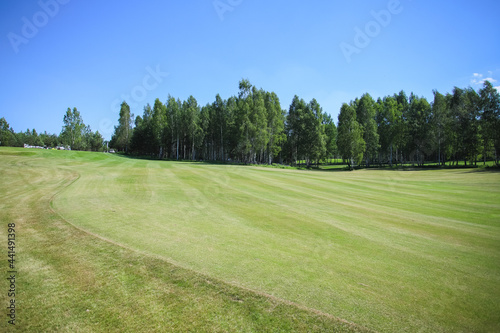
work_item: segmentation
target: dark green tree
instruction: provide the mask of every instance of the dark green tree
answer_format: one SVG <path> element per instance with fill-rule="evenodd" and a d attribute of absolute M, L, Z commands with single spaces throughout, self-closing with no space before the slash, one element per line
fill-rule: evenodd
<path fill-rule="evenodd" d="M 482 146 L 483 162 L 486 163 L 487 156 L 491 154 L 494 158 L 498 166 L 499 162 L 499 158 L 498 154 L 500 147 L 500 94 L 492 85 L 489 81 L 485 81 L 482 89 L 479 90 L 480 100 L 480 120 L 482 140 Z"/>
<path fill-rule="evenodd" d="M 325 134 L 326 159 L 331 159 L 336 157 L 337 151 L 337 128 L 330 114 L 324 113 L 323 116 L 323 122 Z"/>
<path fill-rule="evenodd" d="M 166 129 L 168 137 L 167 142 L 167 146 L 170 147 L 170 156 L 175 159 L 179 160 L 180 134 L 181 118 L 181 114 L 182 102 L 169 95 L 167 100 L 166 107 L 166 111 L 167 125 Z"/>
<path fill-rule="evenodd" d="M 351 169 L 353 168 L 355 164 L 359 164 L 363 160 L 363 156 L 365 149 L 365 142 L 363 138 L 363 133 L 360 125 L 356 119 L 356 112 L 354 107 L 345 103 L 344 103 L 341 108 L 339 115 L 338 132 L 337 144 L 339 152 L 342 157 L 348 164 Z"/>
<path fill-rule="evenodd" d="M 471 161 L 476 159 L 480 147 L 479 124 L 479 111 L 480 107 L 479 103 L 480 99 L 478 94 L 472 88 L 462 89 L 455 87 L 452 93 L 448 98 L 450 111 L 452 119 L 451 126 L 451 130 L 453 134 L 452 139 L 452 151 L 456 165 L 460 159 L 464 160 L 465 165 L 467 165 L 467 161 Z"/>
<path fill-rule="evenodd" d="M 434 148 L 437 152 L 438 159 L 438 164 L 444 164 L 446 161 L 446 148 L 448 145 L 448 135 L 451 122 L 449 107 L 445 96 L 440 93 L 436 90 L 433 90 L 434 99 L 431 107 L 432 111 L 430 120 L 431 132 L 430 136 L 433 143 Z"/>
<path fill-rule="evenodd" d="M 219 94 L 217 94 L 214 102 L 212 105 L 210 120 L 211 128 L 213 150 L 215 155 L 214 158 L 223 161 L 225 160 L 225 139 L 227 130 L 228 122 L 228 114 L 226 105 L 226 101 L 223 100 Z"/>
<path fill-rule="evenodd" d="M 408 142 L 407 140 L 410 161 L 417 163 L 419 165 L 423 165 L 425 161 L 426 156 L 431 153 L 430 146 L 430 129 L 431 107 L 427 100 L 425 98 L 416 96 L 412 93 L 410 97 L 410 101 L 408 111 L 406 115 L 406 119 L 408 132 Z"/>
<path fill-rule="evenodd" d="M 409 155 L 410 153 L 407 148 L 409 139 L 408 132 L 408 127 L 407 118 L 409 107 L 409 100 L 405 92 L 402 89 L 399 93 L 394 95 L 398 105 L 398 111 L 400 114 L 400 119 L 397 125 L 395 140 L 396 156 L 396 160 L 401 163 L 405 163 L 405 154 Z"/>
<path fill-rule="evenodd" d="M 264 97 L 264 92 L 253 87 L 248 80 L 241 80 L 239 84 L 239 91 L 235 117 L 235 125 L 238 130 L 238 142 L 236 151 L 241 160 L 246 163 L 251 162 L 251 163 L 262 162 L 265 154 L 265 149 L 269 140 L 267 129 L 267 118 Z"/>
<path fill-rule="evenodd" d="M 266 150 L 269 140 L 267 109 L 266 110 L 265 100 L 266 92 L 253 86 L 252 89 L 252 100 L 250 103 L 251 107 L 250 111 L 250 121 L 252 124 L 251 145 L 252 149 L 251 159 L 253 163 L 264 163 L 267 158 Z"/>
<path fill-rule="evenodd" d="M 143 116 L 137 116 L 135 120 L 135 127 L 132 136 L 131 145 L 131 149 L 135 152 L 142 155 L 143 154 L 153 156 L 157 156 L 159 151 L 159 143 L 156 139 L 153 134 L 153 111 L 150 105 L 148 104 L 144 107 Z"/>
<path fill-rule="evenodd" d="M 193 96 L 190 96 L 187 101 L 183 102 L 182 108 L 184 123 L 183 127 L 185 135 L 184 136 L 184 159 L 187 159 L 186 150 L 190 150 L 190 154 L 188 153 L 194 161 L 196 157 L 196 147 L 200 147 L 203 140 L 203 137 L 200 125 L 200 109 L 196 100 Z"/>
<path fill-rule="evenodd" d="M 16 146 L 17 144 L 17 140 L 16 135 L 12 128 L 11 129 L 9 124 L 3 116 L 1 119 L 0 117 L 0 146 Z"/>
<path fill-rule="evenodd" d="M 295 95 L 289 108 L 286 120 L 287 143 L 288 157 L 291 163 L 296 164 L 298 160 L 302 159 L 305 154 L 305 148 L 304 144 L 305 138 L 305 129 L 303 120 L 307 111 L 307 106 L 304 100 Z"/>
<path fill-rule="evenodd" d="M 49 134 L 45 131 L 44 133 L 40 134 L 40 137 L 44 144 L 47 148 L 52 147 L 52 148 L 58 146 L 59 140 L 59 138 L 54 134 Z"/>
<path fill-rule="evenodd" d="M 83 139 L 86 127 L 80 114 L 80 113 L 75 106 L 72 111 L 69 107 L 64 115 L 63 122 L 63 128 L 60 136 L 64 145 L 70 145 L 71 149 L 78 150 L 84 149 L 85 144 Z"/>
<path fill-rule="evenodd" d="M 150 119 L 150 127 L 152 140 L 152 144 L 155 148 L 155 152 L 159 158 L 163 158 L 165 154 L 165 139 L 164 141 L 167 125 L 167 111 L 165 105 L 157 98 L 156 98 L 153 106 L 152 115 Z"/>
<path fill-rule="evenodd" d="M 366 166 L 369 166 L 371 161 L 373 161 L 377 155 L 379 147 L 379 136 L 377 130 L 377 124 L 375 119 L 376 115 L 376 104 L 372 97 L 366 92 L 359 100 L 355 101 L 356 111 L 356 116 L 357 120 L 360 125 L 363 132 L 363 138 L 366 144 L 364 153 Z"/>
<path fill-rule="evenodd" d="M 273 92 L 265 92 L 265 106 L 267 114 L 267 129 L 268 133 L 267 158 L 268 156 L 266 163 L 271 164 L 274 158 L 278 156 L 281 151 L 283 142 L 287 139 L 284 131 L 285 117 L 285 111 L 281 109 L 280 101 L 277 95 Z"/>
<path fill-rule="evenodd" d="M 464 140 L 464 149 L 465 157 L 464 155 L 465 164 L 469 161 L 472 163 L 477 164 L 477 158 L 482 146 L 482 139 L 480 133 L 480 124 L 479 120 L 480 116 L 480 97 L 476 91 L 470 87 L 465 90 L 465 117 L 463 126 Z"/>
<path fill-rule="evenodd" d="M 323 122 L 323 110 L 315 98 L 307 105 L 303 119 L 304 136 L 305 158 L 308 164 L 312 163 L 314 161 L 319 164 L 320 159 L 326 157 L 326 139 L 325 130 Z"/>
<path fill-rule="evenodd" d="M 133 127 L 133 114 L 131 114 L 129 105 L 124 101 L 123 101 L 120 108 L 119 118 L 118 122 L 118 126 L 115 126 L 115 131 L 110 141 L 110 145 L 118 150 L 128 152 L 129 147 L 132 135 Z"/>
<path fill-rule="evenodd" d="M 396 151 L 395 146 L 397 146 L 399 130 L 401 129 L 402 117 L 401 109 L 395 97 L 391 96 L 387 96 L 382 100 L 377 100 L 377 113 L 376 120 L 378 129 L 377 130 L 379 134 L 380 154 L 384 156 L 391 166 L 394 160 L 394 152 Z"/>
<path fill-rule="evenodd" d="M 99 131 L 94 132 L 91 132 L 88 138 L 88 148 L 92 151 L 103 151 L 104 140 L 102 136 L 99 132 Z"/>

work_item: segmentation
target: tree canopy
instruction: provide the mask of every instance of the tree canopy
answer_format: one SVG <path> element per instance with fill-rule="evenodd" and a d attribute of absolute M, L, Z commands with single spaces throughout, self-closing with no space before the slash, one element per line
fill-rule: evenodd
<path fill-rule="evenodd" d="M 278 163 L 311 165 L 340 158 L 351 167 L 359 165 L 408 164 L 423 165 L 430 161 L 441 165 L 447 162 L 457 166 L 460 160 L 467 164 L 490 160 L 499 161 L 498 153 L 500 146 L 500 94 L 487 80 L 479 91 L 454 87 L 451 93 L 433 92 L 434 98 L 431 102 L 412 93 L 408 96 L 404 91 L 374 100 L 368 93 L 341 106 L 337 125 L 315 98 L 308 103 L 295 94 L 288 109 L 283 109 L 277 94 L 252 85 L 246 78 L 239 82 L 237 95 L 224 99 L 217 93 L 214 102 L 201 106 L 193 95 L 183 101 L 169 95 L 164 103 L 157 97 L 152 107 L 147 103 L 142 114 L 134 117 L 126 101 L 122 102 L 117 125 L 110 143 L 111 147 L 123 152 L 160 158 L 220 161 L 234 161 L 244 163 Z M 84 124 L 81 114 L 76 108 L 68 108 L 63 118 L 63 127 L 59 136 L 45 133 L 38 134 L 35 129 L 15 133 L 5 118 L 0 118 L 0 146 L 21 146 L 25 144 L 39 146 L 67 145 L 76 150 L 103 150 L 105 142 L 100 134 Z"/>

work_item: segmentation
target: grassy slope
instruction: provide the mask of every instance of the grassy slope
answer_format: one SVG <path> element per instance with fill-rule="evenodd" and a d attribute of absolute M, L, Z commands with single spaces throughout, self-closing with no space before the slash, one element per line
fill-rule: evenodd
<path fill-rule="evenodd" d="M 120 157 L 71 152 L 44 152 L 64 159 L 51 160 L 11 157 L 19 165 L 45 165 L 54 175 L 59 168 L 71 179 L 78 173 L 81 178 L 56 196 L 52 206 L 70 222 L 112 241 L 140 251 L 140 255 L 103 242 L 70 228 L 53 214 L 47 214 L 69 233 L 85 239 L 86 247 L 72 249 L 77 242 L 69 242 L 68 260 L 82 259 L 70 267 L 87 271 L 85 263 L 92 264 L 105 272 L 108 259 L 116 271 L 111 276 L 127 274 L 121 251 L 138 260 L 129 267 L 141 265 L 144 260 L 156 262 L 153 266 L 178 267 L 165 264 L 165 260 L 229 283 L 273 295 L 377 330 L 392 331 L 494 331 L 500 329 L 499 283 L 500 277 L 500 174 L 462 170 L 440 171 L 385 171 L 329 172 L 285 170 L 134 160 Z M 260 308 L 251 306 L 247 313 L 228 312 L 221 322 L 231 325 L 241 317 L 249 330 L 257 329 L 252 319 Z M 265 303 L 273 300 L 218 282 L 213 292 L 226 288 L 251 295 Z M 294 315 L 292 306 L 284 314 L 270 314 L 261 327 Z M 192 296 L 211 294 L 194 282 L 182 290 Z M 194 317 L 205 317 L 221 307 L 217 304 L 199 309 Z M 204 275 L 177 269 L 186 276 L 180 280 L 203 279 Z M 159 278 L 154 273 L 150 278 L 168 285 L 169 271 Z M 116 304 L 129 298 L 118 293 L 113 299 Z M 33 240 L 48 232 L 44 227 L 34 233 Z M 174 311 L 173 322 L 178 323 L 186 319 Z M 93 278 L 94 284 L 115 279 Z M 327 319 L 304 313 L 309 320 Z M 111 288 L 123 291 L 124 285 L 115 283 Z M 100 301 L 104 294 L 98 294 L 89 299 Z M 149 287 L 152 281 L 146 277 L 142 285 Z M 45 198 L 39 205 L 46 208 L 49 199 Z M 148 303 L 145 299 L 138 295 L 135 300 Z M 141 272 L 148 272 L 152 269 L 147 265 Z M 54 187 L 54 193 L 60 189 L 62 183 Z M 121 309 L 126 310 L 132 305 L 124 304 Z M 260 303 L 253 300 L 239 304 Z M 69 273 L 61 270 L 61 277 Z M 62 181 L 59 176 L 51 181 Z"/>
<path fill-rule="evenodd" d="M 86 163 L 106 163 L 107 158 L 102 155 L 81 153 L 26 151 L 16 149 L 0 148 L 0 212 L 0 239 L 6 240 L 7 223 L 16 223 L 17 249 L 17 326 L 8 325 L 4 314 L 0 323 L 0 332 L 14 331 L 25 332 L 137 332 L 194 331 L 198 332 L 257 331 L 324 331 L 355 332 L 363 329 L 326 315 L 287 302 L 264 296 L 170 264 L 163 259 L 145 255 L 105 241 L 74 228 L 50 207 L 50 202 L 62 189 L 84 182 L 77 172 L 88 167 Z M 2 307 L 8 304 L 6 279 L 2 278 L 0 284 Z M 5 245 L 2 270 L 7 276 L 7 250 Z"/>

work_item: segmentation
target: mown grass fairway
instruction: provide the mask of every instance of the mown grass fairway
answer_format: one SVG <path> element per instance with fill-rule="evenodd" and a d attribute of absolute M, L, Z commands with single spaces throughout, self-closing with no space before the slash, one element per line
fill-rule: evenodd
<path fill-rule="evenodd" d="M 500 173 L 468 169 L 450 170 L 398 171 L 362 170 L 353 172 L 284 170 L 267 168 L 140 160 L 96 153 L 0 149 L 2 227 L 0 237 L 6 238 L 6 224 L 13 220 L 18 225 L 19 251 L 19 325 L 29 329 L 71 331 L 77 326 L 83 331 L 136 329 L 229 331 L 292 330 L 360 330 L 364 327 L 379 331 L 500 331 Z M 358 326 L 348 325 L 334 318 L 341 318 Z"/>

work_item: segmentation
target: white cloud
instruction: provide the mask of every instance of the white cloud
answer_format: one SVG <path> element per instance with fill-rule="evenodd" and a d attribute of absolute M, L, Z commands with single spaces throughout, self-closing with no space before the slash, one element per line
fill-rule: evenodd
<path fill-rule="evenodd" d="M 483 85 L 485 81 L 489 81 L 490 83 L 494 83 L 498 81 L 490 76 L 494 75 L 493 74 L 493 72 L 489 71 L 488 72 L 489 77 L 484 78 L 484 75 L 479 73 L 473 73 L 472 77 L 470 82 L 471 82 L 472 85 Z M 498 91 L 498 86 L 497 89 Z"/>
<path fill-rule="evenodd" d="M 495 86 L 497 87 L 493 87 L 498 91 L 496 92 L 500 92 L 500 86 Z"/>

